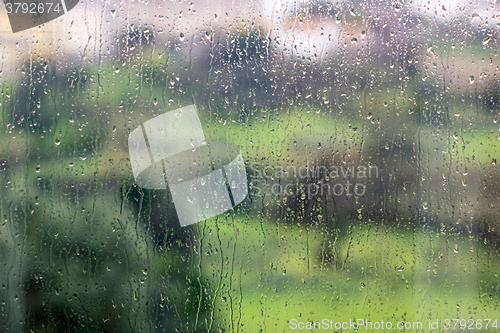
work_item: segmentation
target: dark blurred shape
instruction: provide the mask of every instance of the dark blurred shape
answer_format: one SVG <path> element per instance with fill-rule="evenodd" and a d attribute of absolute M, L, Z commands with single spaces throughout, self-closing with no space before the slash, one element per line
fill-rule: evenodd
<path fill-rule="evenodd" d="M 0 159 L 0 171 L 5 171 L 9 169 L 9 163 L 7 159 Z"/>

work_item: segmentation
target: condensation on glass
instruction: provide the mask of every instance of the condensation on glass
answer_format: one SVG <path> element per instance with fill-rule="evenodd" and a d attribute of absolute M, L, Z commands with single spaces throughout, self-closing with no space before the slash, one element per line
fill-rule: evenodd
<path fill-rule="evenodd" d="M 496 330 L 499 304 L 500 186 L 500 88 L 499 77 L 500 7 L 496 1 L 272 1 L 70 1 L 70 8 L 44 19 L 43 13 L 14 13 L 16 1 L 4 1 L 0 7 L 0 265 L 1 332 L 119 331 L 124 332 L 281 332 L 304 329 L 355 329 L 408 330 Z M 11 27 L 12 17 L 29 17 L 31 28 Z"/>

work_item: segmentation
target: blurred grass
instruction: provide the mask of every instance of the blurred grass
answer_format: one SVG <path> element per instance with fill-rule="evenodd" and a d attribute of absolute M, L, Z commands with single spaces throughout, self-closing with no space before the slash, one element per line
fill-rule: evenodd
<path fill-rule="evenodd" d="M 493 278 L 498 255 L 488 261 L 491 265 L 481 276 L 481 281 L 473 274 L 477 266 L 477 253 L 471 253 L 471 241 L 465 236 L 449 236 L 444 233 L 436 235 L 431 231 L 410 231 L 372 222 L 351 222 L 350 237 L 342 246 L 344 255 L 342 267 L 338 268 L 321 262 L 319 253 L 325 239 L 321 228 L 312 228 L 295 223 L 266 223 L 256 217 L 227 215 L 212 219 L 196 226 L 199 236 L 200 273 L 209 278 L 211 288 L 215 293 L 214 306 L 220 312 L 220 327 L 232 331 L 253 332 L 261 330 L 283 332 L 290 330 L 289 321 L 294 318 L 300 321 L 320 321 L 326 318 L 336 321 L 363 319 L 374 321 L 422 321 L 450 318 L 496 318 L 500 299 L 498 295 L 493 298 L 479 294 L 478 284 L 498 283 L 498 276 Z M 483 252 L 485 248 L 472 245 L 477 250 Z M 487 275 L 489 282 L 483 280 Z"/>

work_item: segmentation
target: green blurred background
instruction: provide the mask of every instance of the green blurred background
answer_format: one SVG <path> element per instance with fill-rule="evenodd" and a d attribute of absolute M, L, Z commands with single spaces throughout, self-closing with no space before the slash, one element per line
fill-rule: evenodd
<path fill-rule="evenodd" d="M 500 9 L 495 3 L 335 1 L 188 2 L 150 1 L 146 2 L 84 1 L 60 19 L 15 35 L 11 33 L 3 8 L 0 17 L 0 214 L 1 332 L 289 332 L 291 321 L 354 320 L 420 322 L 427 333 L 429 321 L 449 319 L 500 319 L 499 239 L 500 153 L 499 21 Z M 252 187 L 246 200 L 235 209 L 201 223 L 181 228 L 168 190 L 146 190 L 135 185 L 126 141 L 131 131 L 155 116 L 195 103 L 207 141 L 229 141 L 242 147 L 249 183 L 258 177 L 251 164 L 267 170 L 313 165 L 328 168 L 378 167 L 378 176 L 360 180 L 349 175 L 338 181 L 362 182 L 367 188 L 362 196 L 309 195 L 268 192 L 260 197 Z M 267 184 L 318 184 L 320 177 L 267 177 Z"/>

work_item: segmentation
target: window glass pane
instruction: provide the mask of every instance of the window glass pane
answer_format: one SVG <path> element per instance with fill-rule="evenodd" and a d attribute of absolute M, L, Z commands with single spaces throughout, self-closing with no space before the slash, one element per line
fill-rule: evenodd
<path fill-rule="evenodd" d="M 343 331 L 395 330 L 422 331 L 494 330 L 498 327 L 499 279 L 500 120 L 499 56 L 500 8 L 496 1 L 378 1 L 266 0 L 244 1 L 26 1 L 4 0 L 0 8 L 0 286 L 2 331 L 57 332 L 79 331 L 216 332 L 285 332 L 297 329 Z"/>

